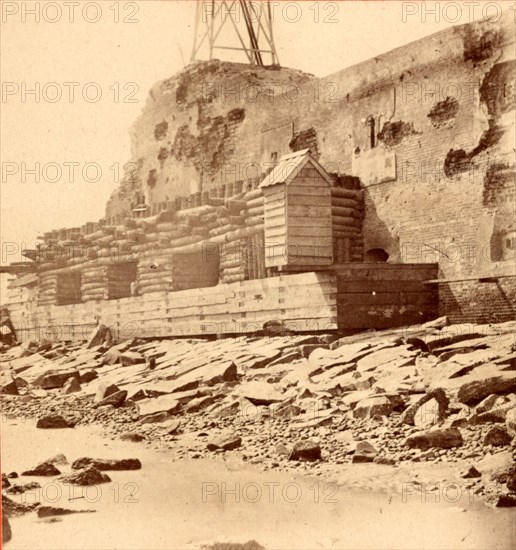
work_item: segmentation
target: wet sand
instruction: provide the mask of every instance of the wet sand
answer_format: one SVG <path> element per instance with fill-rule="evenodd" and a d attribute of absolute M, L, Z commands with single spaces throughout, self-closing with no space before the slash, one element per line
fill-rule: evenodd
<path fill-rule="evenodd" d="M 260 472 L 255 466 L 242 461 L 238 453 L 229 453 L 217 459 L 175 460 L 173 450 L 158 451 L 145 445 L 103 438 L 95 428 L 88 427 L 60 430 L 37 430 L 32 422 L 4 421 L 2 425 L 2 472 L 22 471 L 62 452 L 70 462 L 82 456 L 105 458 L 139 458 L 144 466 L 138 471 L 108 472 L 113 482 L 89 488 L 58 484 L 54 478 L 19 478 L 16 482 L 39 481 L 43 489 L 10 498 L 22 502 L 38 500 L 44 505 L 78 509 L 94 509 L 96 513 L 65 516 L 54 522 L 38 519 L 35 513 L 11 519 L 13 540 L 4 546 L 8 549 L 194 549 L 213 542 L 245 542 L 253 539 L 269 550 L 369 548 L 402 549 L 507 549 L 516 547 L 516 516 L 513 509 L 491 509 L 466 490 L 460 499 L 440 489 L 423 495 L 409 492 L 405 495 L 389 490 L 369 491 L 353 489 L 352 477 L 389 480 L 393 471 L 378 465 L 343 465 L 341 474 L 327 477 L 347 486 L 324 481 L 323 477 L 309 478 L 291 473 Z M 70 466 L 61 469 L 65 474 Z"/>

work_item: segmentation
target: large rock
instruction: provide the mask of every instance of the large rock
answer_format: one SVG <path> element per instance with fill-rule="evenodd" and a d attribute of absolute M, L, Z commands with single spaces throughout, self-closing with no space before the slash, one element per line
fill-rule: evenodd
<path fill-rule="evenodd" d="M 357 443 L 356 448 L 354 454 L 352 458 L 352 463 L 362 463 L 373 462 L 378 453 L 377 449 L 370 443 L 366 441 L 361 441 Z"/>
<path fill-rule="evenodd" d="M 218 437 L 211 440 L 207 445 L 208 450 L 212 451 L 219 450 L 225 450 L 223 451 L 233 450 L 240 447 L 242 442 L 241 438 L 237 436 L 231 435 L 223 435 Z"/>
<path fill-rule="evenodd" d="M 2 514 L 2 544 L 9 542 L 12 538 L 12 533 L 9 521 L 7 517 L 4 512 L 4 514 Z"/>
<path fill-rule="evenodd" d="M 514 465 L 514 461 L 510 451 L 503 451 L 485 457 L 477 463 L 476 467 L 482 474 L 486 474 L 492 479 L 500 483 L 506 483 L 510 473 Z"/>
<path fill-rule="evenodd" d="M 487 433 L 484 438 L 483 444 L 487 446 L 489 445 L 498 446 L 505 446 L 510 444 L 512 440 L 512 437 L 504 427 L 496 425 L 492 427 Z"/>
<path fill-rule="evenodd" d="M 386 396 L 378 396 L 374 397 L 370 397 L 362 400 L 357 403 L 353 412 L 354 418 L 364 419 L 365 418 L 371 418 L 376 415 L 385 416 L 389 416 L 393 410 L 393 406 L 390 399 Z"/>
<path fill-rule="evenodd" d="M 159 413 L 178 414 L 181 410 L 181 405 L 179 401 L 174 398 L 173 394 L 168 395 L 163 395 L 156 398 L 147 399 L 137 402 L 140 418 Z"/>
<path fill-rule="evenodd" d="M 50 415 L 39 418 L 35 427 L 43 429 L 57 429 L 73 427 L 65 418 L 59 415 Z"/>
<path fill-rule="evenodd" d="M 217 396 L 207 395 L 209 396 L 204 396 L 192 399 L 186 405 L 184 409 L 185 413 L 194 413 L 204 409 L 211 405 L 219 399 L 220 399 L 224 396 Z"/>
<path fill-rule="evenodd" d="M 78 513 L 94 513 L 96 510 L 75 510 L 62 508 L 58 507 L 48 506 L 42 506 L 38 508 L 37 514 L 39 518 L 43 518 L 47 517 L 68 515 Z"/>
<path fill-rule="evenodd" d="M 476 405 L 491 394 L 504 394 L 514 392 L 516 388 L 516 378 L 512 375 L 501 375 L 467 382 L 459 387 L 457 398 L 461 402 L 470 405 Z"/>
<path fill-rule="evenodd" d="M 59 453 L 53 457 L 45 461 L 45 462 L 53 464 L 66 465 L 68 464 L 68 461 L 65 455 L 61 453 Z"/>
<path fill-rule="evenodd" d="M 88 371 L 81 373 L 80 378 L 80 382 L 81 384 L 85 384 L 90 382 L 98 378 L 98 374 L 97 371 L 92 369 Z"/>
<path fill-rule="evenodd" d="M 418 449 L 425 450 L 433 448 L 447 449 L 463 445 L 463 439 L 460 431 L 456 428 L 445 428 L 441 429 L 435 429 L 419 432 L 406 438 L 405 445 L 412 449 L 416 448 Z"/>
<path fill-rule="evenodd" d="M 310 440 L 303 440 L 296 443 L 292 449 L 289 455 L 289 460 L 304 461 L 315 461 L 321 459 L 321 449 L 319 444 Z"/>
<path fill-rule="evenodd" d="M 91 468 L 84 469 L 70 475 L 60 478 L 63 483 L 69 483 L 82 486 L 87 486 L 94 485 L 112 482 L 108 475 L 103 473 L 99 470 L 93 467 L 89 467 Z"/>
<path fill-rule="evenodd" d="M 4 385 L 1 390 L 1 394 L 6 395 L 19 395 L 19 392 L 18 387 L 15 381 L 14 380 Z"/>
<path fill-rule="evenodd" d="M 97 403 L 93 405 L 94 408 L 98 408 L 103 406 L 110 405 L 114 407 L 119 407 L 123 405 L 127 397 L 127 390 L 121 390 L 110 394 L 106 397 Z"/>
<path fill-rule="evenodd" d="M 110 345 L 112 340 L 112 335 L 110 329 L 104 325 L 100 324 L 93 329 L 88 338 L 86 344 L 86 349 L 99 346 L 103 344 Z"/>
<path fill-rule="evenodd" d="M 8 517 L 19 516 L 28 513 L 32 511 L 40 505 L 40 502 L 29 503 L 25 504 L 25 503 L 16 502 L 6 496 L 7 495 L 2 494 L 2 504 L 1 509 L 3 517 Z"/>
<path fill-rule="evenodd" d="M 284 400 L 285 396 L 277 389 L 273 385 L 266 382 L 258 381 L 252 381 L 241 386 L 238 391 L 239 394 L 255 405 L 268 405 L 280 402 Z"/>
<path fill-rule="evenodd" d="M 139 423 L 142 424 L 149 424 L 158 423 L 160 424 L 168 421 L 171 419 L 171 415 L 167 411 L 163 412 L 158 412 L 146 415 L 140 418 Z"/>
<path fill-rule="evenodd" d="M 403 423 L 410 425 L 421 427 L 427 427 L 431 425 L 444 422 L 449 405 L 449 401 L 443 389 L 438 387 L 432 391 L 428 392 L 417 401 L 406 409 L 403 414 L 401 419 Z"/>
<path fill-rule="evenodd" d="M 516 407 L 514 407 L 507 412 L 506 419 L 506 424 L 507 430 L 513 437 L 516 436 Z"/>
<path fill-rule="evenodd" d="M 110 365 L 110 366 L 120 362 L 120 358 L 121 354 L 120 350 L 116 347 L 112 347 L 114 348 L 111 348 L 105 353 L 102 361 L 104 365 Z"/>
<path fill-rule="evenodd" d="M 22 472 L 22 475 L 29 476 L 53 476 L 62 474 L 52 463 L 48 462 L 43 462 L 37 466 L 33 469 Z"/>
<path fill-rule="evenodd" d="M 80 469 L 93 467 L 101 471 L 112 471 L 133 470 L 137 470 L 141 469 L 141 463 L 139 459 L 129 458 L 131 459 L 98 459 L 86 457 L 75 460 L 70 467 L 75 470 Z"/>
<path fill-rule="evenodd" d="M 104 383 L 100 383 L 97 390 L 94 399 L 95 404 L 100 402 L 110 395 L 120 391 L 120 388 L 114 384 Z"/>
<path fill-rule="evenodd" d="M 144 356 L 137 352 L 131 351 L 126 351 L 120 355 L 120 361 L 123 366 L 127 366 L 132 365 L 144 363 L 146 361 Z"/>
<path fill-rule="evenodd" d="M 37 482 L 28 482 L 30 483 L 15 484 L 7 489 L 6 492 L 9 494 L 22 494 L 28 491 L 32 491 L 36 489 L 40 489 L 41 485 Z"/>
<path fill-rule="evenodd" d="M 75 377 L 70 377 L 64 384 L 62 388 L 62 393 L 65 394 L 69 394 L 81 391 L 81 385 L 79 379 Z"/>
<path fill-rule="evenodd" d="M 33 381 L 33 385 L 47 390 L 49 389 L 62 388 L 67 380 L 71 377 L 75 378 L 80 381 L 80 375 L 78 371 L 60 371 L 50 370 L 38 377 Z"/>
<path fill-rule="evenodd" d="M 195 388 L 191 384 L 197 382 L 198 385 L 205 385 L 212 386 L 224 382 L 230 382 L 238 380 L 237 366 L 234 362 L 229 360 L 216 362 L 194 369 L 178 378 L 177 382 L 184 384 L 183 389 L 185 390 Z"/>

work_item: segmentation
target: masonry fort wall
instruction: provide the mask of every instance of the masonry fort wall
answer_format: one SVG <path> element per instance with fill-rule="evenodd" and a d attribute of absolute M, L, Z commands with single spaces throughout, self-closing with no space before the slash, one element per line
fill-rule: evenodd
<path fill-rule="evenodd" d="M 515 111 L 515 35 L 511 11 L 498 22 L 483 21 L 449 29 L 321 79 L 283 69 L 276 71 L 216 62 L 200 65 L 154 87 L 146 109 L 133 128 L 133 159 L 138 163 L 137 182 L 130 191 L 141 190 L 149 204 L 201 190 L 216 190 L 267 170 L 274 158 L 307 147 L 329 172 L 358 176 L 365 191 L 364 250 L 384 249 L 392 262 L 438 262 L 441 311 L 457 320 L 487 321 L 514 319 L 515 306 L 515 251 L 513 246 L 516 214 L 514 143 Z M 127 207 L 129 200 L 120 201 L 121 192 L 108 205 L 107 216 Z M 158 137 L 167 121 L 166 136 Z"/>

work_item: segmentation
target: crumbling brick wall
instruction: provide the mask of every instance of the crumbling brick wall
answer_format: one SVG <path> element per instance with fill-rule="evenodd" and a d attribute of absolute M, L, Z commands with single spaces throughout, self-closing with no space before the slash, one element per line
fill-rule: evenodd
<path fill-rule="evenodd" d="M 133 186 L 126 182 L 112 196 L 107 206 L 105 217 L 109 218 L 127 209 L 138 193 L 142 193 L 149 205 L 219 188 L 225 185 L 259 176 L 265 171 L 259 163 L 262 140 L 260 129 L 261 123 L 274 104 L 274 97 L 291 86 L 298 86 L 315 78 L 294 69 L 273 67 L 265 68 L 213 60 L 208 62 L 199 62 L 188 66 L 176 76 L 158 83 L 151 90 L 145 108 L 131 130 L 133 164 L 138 168 L 132 178 Z"/>
<path fill-rule="evenodd" d="M 153 87 L 145 110 L 133 129 L 133 154 L 142 161 L 141 185 L 150 203 L 201 190 L 212 189 L 257 175 L 270 162 L 291 151 L 309 146 L 327 171 L 360 178 L 365 194 L 364 251 L 384 249 L 391 262 L 438 262 L 440 279 L 458 280 L 512 272 L 515 258 L 500 250 L 507 232 L 514 230 L 515 209 L 514 154 L 514 42 L 514 24 L 509 11 L 498 22 L 482 21 L 446 30 L 319 80 L 285 69 L 273 71 L 246 66 L 213 62 L 191 66 L 178 76 Z M 292 84 L 284 94 L 264 94 L 271 79 L 279 85 Z M 469 303 L 456 285 L 449 286 L 459 302 Z M 476 281 L 460 283 L 476 293 Z M 144 184 L 153 169 L 152 186 Z M 491 296 L 482 284 L 477 292 Z"/>

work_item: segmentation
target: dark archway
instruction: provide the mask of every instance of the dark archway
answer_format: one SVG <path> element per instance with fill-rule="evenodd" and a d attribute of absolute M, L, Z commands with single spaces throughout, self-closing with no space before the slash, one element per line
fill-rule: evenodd
<path fill-rule="evenodd" d="M 364 259 L 365 262 L 387 262 L 389 255 L 384 249 L 380 248 L 369 249 L 365 254 Z"/>

